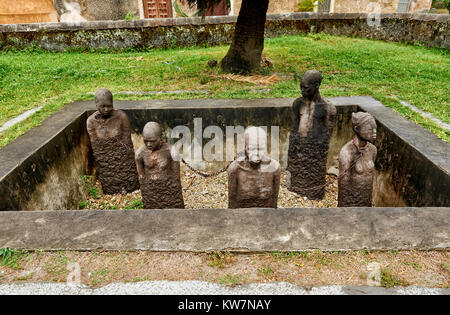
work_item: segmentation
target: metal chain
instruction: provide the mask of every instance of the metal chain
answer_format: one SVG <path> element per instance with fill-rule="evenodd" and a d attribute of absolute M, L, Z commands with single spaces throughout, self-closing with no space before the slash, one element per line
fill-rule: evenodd
<path fill-rule="evenodd" d="M 228 169 L 232 162 L 231 162 L 225 167 L 219 170 L 212 173 L 206 173 L 198 170 L 194 168 L 188 163 L 184 159 L 180 160 L 192 171 L 197 174 L 205 178 L 212 177 L 216 176 L 223 172 L 224 172 Z"/>
<path fill-rule="evenodd" d="M 244 152 L 239 152 L 235 158 L 226 166 L 219 170 L 212 173 L 208 173 L 200 171 L 191 166 L 191 165 L 182 158 L 181 160 L 190 170 L 194 172 L 194 173 L 206 178 L 210 177 L 214 177 L 226 171 L 227 171 L 230 166 L 236 159 L 244 154 Z"/>

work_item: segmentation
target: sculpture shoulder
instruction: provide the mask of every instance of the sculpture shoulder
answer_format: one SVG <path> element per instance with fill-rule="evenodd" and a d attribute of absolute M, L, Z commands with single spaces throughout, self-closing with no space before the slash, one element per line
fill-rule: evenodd
<path fill-rule="evenodd" d="M 374 157 L 377 155 L 377 150 L 376 146 L 371 143 L 368 143 L 369 149 L 371 153 L 372 153 Z"/>
<path fill-rule="evenodd" d="M 274 173 L 281 173 L 281 167 L 280 163 L 276 160 L 275 159 L 271 159 L 269 166 L 270 170 Z"/>
<path fill-rule="evenodd" d="M 125 120 L 129 121 L 129 118 L 125 112 L 121 110 L 115 110 L 115 116 L 119 118 L 121 120 Z"/>
<path fill-rule="evenodd" d="M 356 149 L 355 147 L 352 142 L 353 141 L 349 141 L 342 147 L 340 152 L 339 155 L 339 161 L 342 162 L 345 160 L 347 160 L 358 151 Z"/>
<path fill-rule="evenodd" d="M 99 112 L 97 111 L 95 112 L 91 115 L 88 118 L 86 122 L 87 128 L 89 130 L 90 130 L 97 124 L 95 116 L 99 114 Z"/>
<path fill-rule="evenodd" d="M 228 168 L 227 173 L 230 174 L 234 174 L 238 171 L 239 167 L 239 165 L 240 161 L 237 159 L 232 162 Z"/>
<path fill-rule="evenodd" d="M 168 159 L 173 159 L 171 148 L 171 146 L 167 143 L 163 143 L 163 144 L 160 149 L 160 151 L 161 155 Z"/>
<path fill-rule="evenodd" d="M 329 113 L 331 114 L 329 115 L 336 115 L 337 110 L 336 109 L 336 108 L 330 101 L 325 98 L 322 98 L 324 102 L 325 103 Z"/>
<path fill-rule="evenodd" d="M 143 145 L 137 149 L 135 153 L 135 158 L 138 159 L 142 159 L 145 153 L 146 149 L 145 145 Z"/>
<path fill-rule="evenodd" d="M 306 103 L 305 102 L 303 97 L 302 97 L 295 99 L 292 106 L 295 109 L 299 109 L 304 106 L 305 106 Z"/>

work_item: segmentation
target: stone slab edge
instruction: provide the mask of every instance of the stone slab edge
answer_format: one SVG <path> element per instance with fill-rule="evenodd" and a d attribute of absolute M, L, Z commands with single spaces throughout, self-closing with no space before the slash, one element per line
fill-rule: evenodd
<path fill-rule="evenodd" d="M 254 209 L 153 210 L 119 211 L 81 210 L 49 211 L 10 211 L 0 212 L 0 248 L 6 247 L 31 250 L 136 250 L 201 252 L 214 250 L 244 252 L 287 251 L 302 251 L 319 249 L 325 251 L 366 250 L 445 250 L 450 248 L 450 208 L 334 208 L 322 209 L 310 208 L 288 209 Z"/>

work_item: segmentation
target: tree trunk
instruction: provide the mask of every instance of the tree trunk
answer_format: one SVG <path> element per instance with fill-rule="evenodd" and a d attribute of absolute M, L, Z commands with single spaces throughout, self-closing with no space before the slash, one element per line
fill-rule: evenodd
<path fill-rule="evenodd" d="M 251 73 L 258 69 L 260 65 L 262 52 L 264 47 L 264 32 L 269 0 L 243 0 L 235 29 L 231 46 L 227 54 L 221 62 L 221 69 L 227 72 L 238 73 Z"/>

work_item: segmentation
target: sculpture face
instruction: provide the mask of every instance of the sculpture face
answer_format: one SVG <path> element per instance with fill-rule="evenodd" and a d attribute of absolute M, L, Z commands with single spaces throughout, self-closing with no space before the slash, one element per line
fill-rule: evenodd
<path fill-rule="evenodd" d="M 302 76 L 300 86 L 301 91 L 304 98 L 311 100 L 318 94 L 320 85 L 322 80 L 322 76 L 320 72 L 316 70 L 309 70 Z"/>
<path fill-rule="evenodd" d="M 146 137 L 148 138 L 144 138 L 144 142 L 147 148 L 152 151 L 158 150 L 161 146 L 162 141 L 160 137 Z"/>
<path fill-rule="evenodd" d="M 101 89 L 96 92 L 95 97 L 95 102 L 97 109 L 102 117 L 110 117 L 113 112 L 113 101 L 112 94 L 107 90 Z"/>
<path fill-rule="evenodd" d="M 147 148 L 152 151 L 156 151 L 156 150 L 160 149 L 161 146 L 163 142 L 161 136 L 161 128 L 159 124 L 155 122 L 150 122 L 145 125 L 143 132 L 144 143 Z"/>
<path fill-rule="evenodd" d="M 261 128 L 251 127 L 246 130 L 245 135 L 245 151 L 246 157 L 250 163 L 253 168 L 257 168 L 261 163 L 262 159 L 265 154 L 266 150 L 266 135 L 265 131 Z"/>
<path fill-rule="evenodd" d="M 374 119 L 370 119 L 370 120 L 362 124 L 362 126 L 355 126 L 355 131 L 361 139 L 365 140 L 366 141 L 372 142 L 376 140 L 376 134 L 377 128 L 376 123 Z"/>
<path fill-rule="evenodd" d="M 307 78 L 301 80 L 300 88 L 303 96 L 304 97 L 311 100 L 318 91 L 320 84 L 313 82 Z"/>

